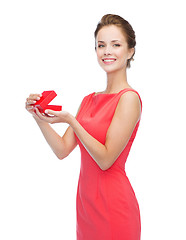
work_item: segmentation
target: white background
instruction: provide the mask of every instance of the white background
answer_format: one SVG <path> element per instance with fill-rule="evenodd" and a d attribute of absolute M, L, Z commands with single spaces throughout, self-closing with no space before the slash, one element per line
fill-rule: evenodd
<path fill-rule="evenodd" d="M 4 0 L 0 1 L 0 60 L 1 108 L 0 125 L 1 147 L 0 172 L 0 239 L 4 240 L 17 239 L 54 240 L 63 239 L 72 240 L 76 238 L 76 190 L 80 165 L 80 153 L 78 148 L 65 160 L 59 161 L 47 145 L 32 117 L 24 109 L 25 98 L 31 93 L 40 93 L 45 90 L 55 90 L 58 94 L 53 104 L 62 104 L 64 109 L 75 115 L 81 101 L 84 96 L 92 92 L 104 90 L 105 84 L 105 75 L 97 64 L 96 56 L 94 50 L 94 39 L 93 34 L 98 22 L 104 14 L 109 13 L 119 14 L 130 22 L 136 32 L 137 42 L 135 60 L 132 64 L 132 68 L 128 72 L 128 81 L 141 95 L 143 102 L 143 112 L 142 119 L 138 133 L 127 162 L 126 169 L 138 199 L 141 211 L 142 229 L 142 240 L 186 240 L 185 228 L 186 202 L 185 185 L 186 181 L 185 170 L 186 155 L 185 150 L 186 119 L 185 108 L 185 54 L 186 50 L 185 21 L 185 9 L 184 0 L 170 1 L 157 0 L 153 2 L 148 0 L 134 1 L 113 0 L 91 1 L 81 0 L 77 1 L 19 0 L 15 1 Z M 53 127 L 62 135 L 68 125 L 57 124 Z"/>

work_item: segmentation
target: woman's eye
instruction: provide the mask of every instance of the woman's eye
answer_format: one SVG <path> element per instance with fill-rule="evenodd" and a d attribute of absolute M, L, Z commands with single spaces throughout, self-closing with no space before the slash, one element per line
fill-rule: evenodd
<path fill-rule="evenodd" d="M 99 47 L 97 48 L 101 48 L 105 46 L 101 44 L 97 46 Z"/>
<path fill-rule="evenodd" d="M 116 47 L 120 47 L 120 44 L 115 44 L 112 46 Z"/>

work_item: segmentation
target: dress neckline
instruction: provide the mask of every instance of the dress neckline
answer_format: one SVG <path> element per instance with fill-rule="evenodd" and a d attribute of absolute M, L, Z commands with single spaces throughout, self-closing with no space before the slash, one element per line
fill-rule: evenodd
<path fill-rule="evenodd" d="M 93 97 L 99 96 L 103 95 L 101 96 L 114 96 L 125 90 L 129 90 L 127 89 L 134 90 L 131 88 L 125 88 L 116 93 L 99 93 L 93 92 Z"/>

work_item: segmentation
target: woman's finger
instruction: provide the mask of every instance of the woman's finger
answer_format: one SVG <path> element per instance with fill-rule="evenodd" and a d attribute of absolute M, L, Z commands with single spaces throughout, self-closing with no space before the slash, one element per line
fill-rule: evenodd
<path fill-rule="evenodd" d="M 26 98 L 26 100 L 25 105 L 27 106 L 25 106 L 27 110 L 29 109 L 33 109 L 32 108 L 28 106 L 35 104 L 39 99 L 40 101 L 40 99 L 42 95 L 40 94 L 30 94 L 28 98 Z"/>
<path fill-rule="evenodd" d="M 61 111 L 55 111 L 48 109 L 46 109 L 45 112 L 47 115 L 50 115 L 58 117 L 60 112 Z"/>
<path fill-rule="evenodd" d="M 27 104 L 35 104 L 36 102 L 36 101 L 40 100 L 41 96 L 41 94 L 30 94 L 28 98 L 26 100 Z"/>
<path fill-rule="evenodd" d="M 29 105 L 37 103 L 36 102 L 36 100 L 32 100 L 28 98 L 26 100 L 26 105 Z"/>
<path fill-rule="evenodd" d="M 37 116 L 42 120 L 47 121 L 45 122 L 52 123 L 53 121 L 53 117 L 42 114 L 40 112 L 38 109 L 39 108 L 35 108 Z"/>
<path fill-rule="evenodd" d="M 41 98 L 42 97 L 42 94 L 31 94 L 29 95 L 29 99 L 36 99 L 39 100 L 39 98 Z M 38 98 L 38 99 L 37 98 Z"/>

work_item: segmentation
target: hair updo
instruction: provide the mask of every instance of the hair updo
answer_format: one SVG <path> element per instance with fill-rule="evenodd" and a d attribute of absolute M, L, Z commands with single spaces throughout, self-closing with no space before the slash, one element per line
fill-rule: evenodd
<path fill-rule="evenodd" d="M 129 23 L 129 22 L 124 19 L 121 17 L 117 15 L 111 14 L 107 14 L 103 16 L 101 20 L 98 24 L 96 29 L 94 33 L 95 39 L 96 39 L 98 32 L 105 26 L 113 25 L 117 26 L 121 29 L 123 33 L 126 38 L 126 39 L 128 46 L 129 50 L 131 48 L 134 48 L 134 53 L 131 58 L 127 60 L 127 68 L 130 68 L 130 64 L 131 60 L 134 60 L 135 48 L 136 44 L 135 33 L 132 27 Z"/>

